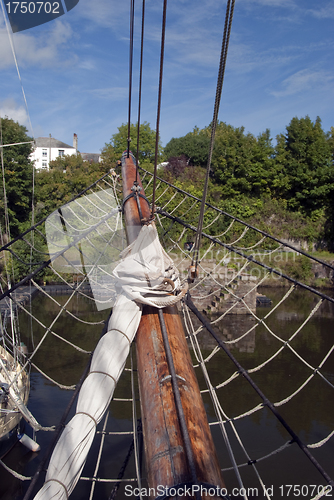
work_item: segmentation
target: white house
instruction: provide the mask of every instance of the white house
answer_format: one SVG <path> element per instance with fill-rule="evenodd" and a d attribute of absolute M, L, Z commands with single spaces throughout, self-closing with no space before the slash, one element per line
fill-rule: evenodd
<path fill-rule="evenodd" d="M 49 137 L 40 137 L 35 139 L 36 146 L 33 152 L 30 156 L 30 160 L 35 161 L 35 168 L 39 170 L 40 169 L 49 169 L 49 162 L 54 160 L 58 157 L 69 155 L 77 154 L 77 136 L 78 135 L 74 134 L 73 139 L 73 147 L 54 138 L 50 135 Z"/>

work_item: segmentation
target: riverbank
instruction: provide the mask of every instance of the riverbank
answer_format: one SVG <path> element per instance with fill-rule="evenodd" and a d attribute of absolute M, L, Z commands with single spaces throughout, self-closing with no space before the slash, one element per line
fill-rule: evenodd
<path fill-rule="evenodd" d="M 271 287 L 285 287 L 289 285 L 288 281 L 281 276 L 284 275 L 288 276 L 307 285 L 317 289 L 334 289 L 334 255 L 326 253 L 314 256 L 325 263 L 324 264 L 314 261 L 303 255 L 290 252 L 290 255 L 280 259 L 278 262 L 267 263 L 264 259 L 263 263 L 276 270 L 278 273 L 271 273 L 268 277 L 262 284 L 262 286 Z M 254 265 L 251 272 L 264 276 L 264 269 Z"/>
<path fill-rule="evenodd" d="M 20 286 L 11 294 L 14 300 L 14 304 L 18 304 L 23 305 L 30 301 L 38 292 L 37 288 L 33 286 Z M 6 297 L 0 301 L 0 316 L 9 315 L 10 311 L 10 298 Z"/>

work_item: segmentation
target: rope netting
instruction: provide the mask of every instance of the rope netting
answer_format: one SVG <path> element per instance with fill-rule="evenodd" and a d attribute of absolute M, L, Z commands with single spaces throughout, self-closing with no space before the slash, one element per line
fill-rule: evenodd
<path fill-rule="evenodd" d="M 2 263 L 0 300 L 1 308 L 1 345 L 14 354 L 20 348 L 20 372 L 29 372 L 32 387 L 39 386 L 43 393 L 43 387 L 52 385 L 54 395 L 62 401 L 63 406 L 55 409 L 52 401 L 36 404 L 32 393 L 27 408 L 15 407 L 15 414 L 21 413 L 33 429 L 33 434 L 44 449 L 39 463 L 27 467 L 25 475 L 1 462 L 5 470 L 21 481 L 34 481 L 36 466 L 43 468 L 49 457 L 45 454 L 51 441 L 57 437 L 64 424 L 58 423 L 66 407 L 68 396 L 58 396 L 63 392 L 70 394 L 80 386 L 80 376 L 89 366 L 90 358 L 106 324 L 106 320 L 116 294 L 111 272 L 120 258 L 120 253 L 126 246 L 119 199 L 116 173 L 113 171 L 88 188 L 84 192 L 14 240 L 1 246 L 0 253 Z M 140 468 L 139 457 L 142 453 L 140 420 L 137 416 L 137 385 L 134 379 L 135 371 L 131 355 L 113 399 L 116 410 L 108 412 L 97 428 L 97 437 L 82 478 L 83 487 L 78 487 L 77 497 L 100 498 L 102 488 L 104 497 L 115 498 L 117 492 L 124 492 L 124 485 L 135 482 L 140 485 Z M 114 475 L 112 479 L 105 462 L 106 454 L 111 457 L 108 462 Z M 91 482 L 90 491 L 87 497 L 87 481 Z M 15 375 L 10 382 L 15 387 Z M 38 430 L 50 432 L 34 434 Z M 41 402 L 44 397 L 38 396 L 37 401 Z M 45 412 L 45 404 L 51 407 Z"/>
<path fill-rule="evenodd" d="M 298 251 L 208 204 L 204 216 L 202 245 L 198 258 L 198 276 L 188 276 L 201 200 L 158 178 L 156 189 L 156 222 L 162 245 L 177 266 L 184 281 L 189 280 L 190 295 L 193 303 L 219 338 L 219 344 L 189 307 L 188 300 L 183 301 L 180 309 L 209 421 L 226 483 L 242 492 L 240 498 L 253 498 L 248 488 L 259 488 L 259 495 L 273 499 L 270 488 L 273 484 L 279 498 L 287 492 L 279 486 L 304 482 L 310 485 L 307 498 L 320 498 L 327 495 L 332 485 L 300 452 L 297 441 L 269 413 L 270 408 L 245 381 L 245 371 L 262 390 L 271 403 L 296 430 L 299 439 L 305 443 L 329 476 L 334 472 L 328 459 L 333 451 L 333 422 L 331 408 L 334 387 L 333 342 L 324 332 L 334 319 L 333 298 L 284 274 L 279 263 L 299 258 Z M 21 369 L 30 369 L 32 384 L 40 385 L 40 376 L 57 391 L 67 394 L 65 407 L 98 341 L 115 293 L 112 271 L 125 244 L 121 214 L 118 175 L 113 171 L 86 190 L 83 194 L 19 237 L 1 248 L 0 256 L 14 264 L 15 284 L 9 288 L 6 279 L 2 281 L 1 304 L 6 304 L 2 318 L 1 342 L 14 345 L 8 303 L 17 309 L 22 339 L 27 349 Z M 126 485 L 132 488 L 146 486 L 140 425 L 135 360 L 131 354 L 108 411 L 98 426 L 93 446 L 80 480 L 73 494 L 73 498 L 124 498 Z M 24 416 L 36 430 L 55 426 L 64 409 L 43 413 L 46 402 L 36 408 L 33 400 Z M 152 199 L 152 174 L 145 172 L 141 177 L 146 197 Z M 47 445 L 59 429 L 59 425 L 54 432 L 37 432 L 37 438 Z M 25 475 L 15 472 L 22 479 L 32 478 L 37 464 L 28 464 Z M 244 368 L 235 365 L 222 349 L 222 344 Z M 31 253 L 34 259 L 32 264 L 24 258 Z M 293 473 L 297 460 L 301 465 Z M 334 269 L 326 264 L 329 273 Z"/>
<path fill-rule="evenodd" d="M 249 375 L 266 386 L 266 397 L 288 417 L 300 405 L 302 412 L 299 418 L 307 420 L 310 427 L 318 406 L 321 416 L 327 404 L 317 394 L 324 390 L 328 402 L 333 398 L 333 342 L 323 343 L 323 323 L 333 317 L 333 297 L 309 286 L 286 273 L 301 257 L 311 268 L 312 262 L 321 263 L 325 274 L 333 278 L 333 266 L 314 257 L 276 238 L 207 203 L 203 224 L 202 247 L 198 256 L 198 274 L 195 280 L 191 274 L 192 253 L 201 200 L 160 178 L 156 193 L 157 215 L 161 238 L 167 251 L 178 265 L 185 278 L 190 275 L 190 294 L 192 301 L 212 327 L 223 344 L 238 358 Z M 273 449 L 265 446 L 263 455 L 257 450 L 255 456 L 250 456 L 237 429 L 245 427 L 250 419 L 266 419 L 268 406 L 264 401 L 240 404 L 241 399 L 233 395 L 245 393 L 242 370 L 234 366 L 225 369 L 227 361 L 220 346 L 211 338 L 204 326 L 190 310 L 185 300 L 181 308 L 188 337 L 202 389 L 202 394 L 212 411 L 210 426 L 221 430 L 233 466 L 223 466 L 223 472 L 248 466 L 259 479 L 263 495 L 270 498 L 257 469 L 258 464 L 281 453 L 285 461 L 287 448 L 296 447 L 295 439 L 291 439 Z M 321 434 L 309 432 L 308 450 L 328 446 L 328 453 L 333 451 L 333 421 L 327 414 Z M 143 172 L 142 176 L 145 193 L 149 200 L 152 181 L 151 172 Z M 231 446 L 226 443 L 227 435 L 240 449 L 239 460 L 235 459 Z M 321 465 L 333 475 L 333 471 L 326 452 Z M 281 363 L 288 369 L 288 373 L 275 377 Z M 329 493 L 325 490 L 312 496 L 319 498 Z M 245 484 L 237 474 L 240 489 Z M 238 400 L 238 405 L 230 404 L 232 400 Z M 305 415 L 305 407 L 313 409 Z M 268 348 L 258 346 L 262 341 Z M 260 354 L 255 357 L 256 348 Z"/>

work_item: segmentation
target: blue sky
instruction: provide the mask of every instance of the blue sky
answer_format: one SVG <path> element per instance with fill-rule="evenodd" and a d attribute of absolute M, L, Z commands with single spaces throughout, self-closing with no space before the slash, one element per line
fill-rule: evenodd
<path fill-rule="evenodd" d="M 80 0 L 79 4 L 67 14 L 41 26 L 14 34 L 13 38 L 32 125 L 34 137 L 51 135 L 65 143 L 72 144 L 73 132 L 77 133 L 81 152 L 99 152 L 121 124 L 127 121 L 128 81 L 129 1 L 111 0 Z M 246 131 L 257 135 L 269 128 L 273 137 L 282 132 L 294 116 L 303 117 L 307 115 L 313 120 L 320 116 L 325 132 L 334 126 L 333 110 L 334 106 L 334 0 L 236 0 L 229 51 L 227 61 L 219 119 L 235 126 L 244 126 Z M 226 4 L 226 0 L 168 0 L 166 44 L 160 132 L 163 146 L 172 138 L 184 135 L 197 126 L 201 128 L 209 124 L 212 118 L 216 83 Z M 158 86 L 162 0 L 146 0 L 146 27 L 143 86 L 142 118 L 155 128 Z M 0 113 L 23 123 L 32 134 L 3 19 L 0 11 Z M 141 0 L 136 0 L 135 38 L 132 122 L 137 121 L 137 109 Z"/>

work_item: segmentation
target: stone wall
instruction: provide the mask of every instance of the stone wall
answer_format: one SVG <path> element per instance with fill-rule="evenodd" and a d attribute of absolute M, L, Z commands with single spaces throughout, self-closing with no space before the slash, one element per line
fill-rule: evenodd
<path fill-rule="evenodd" d="M 244 273 L 238 276 L 233 274 L 233 272 L 226 272 L 210 276 L 200 279 L 200 284 L 194 288 L 190 287 L 190 292 L 193 301 L 197 308 L 207 314 L 220 313 L 228 311 L 228 314 L 250 314 L 256 310 L 257 282 L 255 277 Z M 237 299 L 243 297 L 243 301 Z"/>

